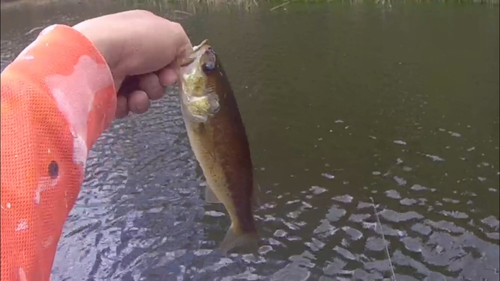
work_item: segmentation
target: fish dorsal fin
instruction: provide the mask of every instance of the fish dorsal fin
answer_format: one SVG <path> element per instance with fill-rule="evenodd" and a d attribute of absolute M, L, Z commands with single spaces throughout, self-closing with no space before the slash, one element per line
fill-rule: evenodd
<path fill-rule="evenodd" d="M 208 185 L 205 188 L 205 199 L 206 203 L 215 204 L 220 204 L 221 202 L 214 193 Z"/>

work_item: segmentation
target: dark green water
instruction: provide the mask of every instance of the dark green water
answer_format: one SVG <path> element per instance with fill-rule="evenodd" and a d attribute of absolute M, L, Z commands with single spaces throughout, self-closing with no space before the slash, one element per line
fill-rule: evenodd
<path fill-rule="evenodd" d="M 204 205 L 202 176 L 190 149 L 174 88 L 146 114 L 117 121 L 103 135 L 90 154 L 86 179 L 79 199 L 64 229 L 53 270 L 53 280 L 380 280 L 391 277 L 380 229 L 377 224 L 370 197 L 376 202 L 397 280 L 499 280 L 499 6 L 463 4 L 414 4 L 392 3 L 392 7 L 373 4 L 346 4 L 298 4 L 271 11 L 264 4 L 250 11 L 234 7 L 207 10 L 201 7 L 192 16 L 172 11 L 183 7 L 146 7 L 183 23 L 194 44 L 208 37 L 222 59 L 236 95 L 249 137 L 258 180 L 265 193 L 266 206 L 257 212 L 262 239 L 261 256 L 255 259 L 245 256 L 222 257 L 212 251 L 222 240 L 230 220 L 222 207 Z M 117 2 L 109 4 L 63 4 L 45 8 L 2 11 L 2 70 L 40 31 L 25 35 L 31 28 L 57 23 L 73 24 L 86 18 L 134 7 Z"/>

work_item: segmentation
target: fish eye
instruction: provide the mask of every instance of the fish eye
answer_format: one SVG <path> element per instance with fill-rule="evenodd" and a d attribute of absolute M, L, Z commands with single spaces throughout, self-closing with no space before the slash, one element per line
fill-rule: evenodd
<path fill-rule="evenodd" d="M 207 72 L 211 71 L 215 69 L 215 63 L 211 61 L 209 61 L 205 63 L 204 62 L 203 67 L 202 65 L 204 71 Z"/>
<path fill-rule="evenodd" d="M 216 58 L 212 48 L 208 48 L 205 54 L 207 58 L 205 63 L 202 66 L 202 67 L 205 72 L 209 72 L 215 69 L 216 67 Z"/>

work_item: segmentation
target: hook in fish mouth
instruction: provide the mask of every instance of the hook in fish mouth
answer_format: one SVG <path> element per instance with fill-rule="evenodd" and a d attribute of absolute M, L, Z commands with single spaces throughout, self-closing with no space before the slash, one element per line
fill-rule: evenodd
<path fill-rule="evenodd" d="M 197 52 L 202 46 L 203 48 L 203 46 L 208 44 L 208 39 L 204 39 L 200 44 L 194 47 L 193 48 L 193 52 Z"/>
<path fill-rule="evenodd" d="M 193 47 L 193 49 L 186 59 L 182 62 L 180 66 L 183 67 L 187 66 L 192 63 L 196 60 L 198 51 L 204 46 L 208 44 L 208 39 L 204 39 L 199 45 Z"/>

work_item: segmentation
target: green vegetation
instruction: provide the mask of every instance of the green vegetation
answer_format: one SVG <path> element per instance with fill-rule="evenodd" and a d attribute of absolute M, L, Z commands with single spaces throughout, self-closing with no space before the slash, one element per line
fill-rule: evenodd
<path fill-rule="evenodd" d="M 410 3 L 410 2 L 421 3 L 437 2 L 446 3 L 477 3 L 482 4 L 493 3 L 498 4 L 499 0 L 131 0 L 131 1 L 139 3 L 164 4 L 170 2 L 180 2 L 192 4 L 198 4 L 203 3 L 213 5 L 227 4 L 250 5 L 257 5 L 263 2 L 269 3 L 273 3 L 277 5 L 285 5 L 291 3 L 314 3 L 337 2 L 341 2 L 360 3 L 365 2 L 370 3 L 394 2 L 393 3 L 399 2 Z"/>
<path fill-rule="evenodd" d="M 68 2 L 83 3 L 81 2 L 97 1 L 95 0 L 0 0 L 1 7 L 2 9 L 15 8 L 23 6 L 34 6 L 45 5 L 53 3 L 63 1 Z"/>
<path fill-rule="evenodd" d="M 261 3 L 265 3 L 272 4 L 273 9 L 285 8 L 288 4 L 297 3 L 317 3 L 338 2 L 342 2 L 355 4 L 366 3 L 371 3 L 388 5 L 400 2 L 409 3 L 449 3 L 464 4 L 468 3 L 479 4 L 497 5 L 500 0 L 122 0 L 131 4 L 140 5 L 167 6 L 170 3 L 186 4 L 191 9 L 198 5 L 203 4 L 211 6 L 232 5 L 244 6 L 244 7 L 249 8 L 257 6 Z"/>
<path fill-rule="evenodd" d="M 289 4 L 294 3 L 315 3 L 338 2 L 357 4 L 365 2 L 365 3 L 388 4 L 400 2 L 409 3 L 428 3 L 432 2 L 443 3 L 454 3 L 461 4 L 470 3 L 479 4 L 498 5 L 500 0 L 120 0 L 128 4 L 139 6 L 166 6 L 174 3 L 187 5 L 191 10 L 198 5 L 203 4 L 212 6 L 233 5 L 243 6 L 249 8 L 257 6 L 261 3 L 267 3 L 274 4 L 273 9 L 277 9 L 285 7 Z M 55 2 L 62 1 L 62 0 L 0 0 L 2 9 L 12 7 L 18 7 L 22 5 L 43 5 Z M 99 0 L 64 0 L 66 2 L 78 2 L 101 1 Z"/>
<path fill-rule="evenodd" d="M 120 0 L 127 6 L 131 6 L 137 8 L 143 8 L 156 7 L 164 11 L 168 14 L 172 14 L 173 18 L 188 16 L 195 14 L 204 7 L 211 10 L 228 9 L 231 5 L 249 10 L 263 4 L 271 11 L 278 10 L 286 10 L 288 5 L 295 3 L 302 3 L 309 4 L 341 2 L 356 5 L 356 4 L 369 3 L 390 7 L 394 4 L 399 3 L 432 3 L 455 4 L 467 4 L 478 5 L 497 6 L 500 0 Z M 171 7 L 175 7 L 173 11 Z"/>

